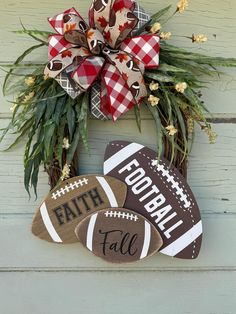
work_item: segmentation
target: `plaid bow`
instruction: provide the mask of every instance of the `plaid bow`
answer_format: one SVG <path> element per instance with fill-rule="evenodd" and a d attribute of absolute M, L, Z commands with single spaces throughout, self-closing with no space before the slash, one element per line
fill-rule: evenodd
<path fill-rule="evenodd" d="M 134 106 L 140 104 L 147 93 L 143 75 L 145 69 L 159 66 L 159 35 L 146 34 L 134 37 L 129 37 L 137 27 L 139 21 L 138 17 L 134 14 L 135 3 L 130 0 L 94 0 L 92 5 L 89 10 L 89 26 L 83 19 L 77 11 L 73 8 L 70 9 L 49 19 L 49 22 L 57 33 L 49 37 L 49 62 L 45 69 L 45 74 L 57 80 L 72 98 L 76 97 L 81 93 L 86 91 L 92 86 L 100 86 L 100 108 L 104 115 L 111 115 L 114 121 L 122 114 L 126 112 Z"/>

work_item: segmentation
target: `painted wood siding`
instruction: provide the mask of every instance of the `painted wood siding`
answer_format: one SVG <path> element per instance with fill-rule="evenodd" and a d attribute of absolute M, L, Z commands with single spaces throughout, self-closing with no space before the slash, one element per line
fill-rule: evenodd
<path fill-rule="evenodd" d="M 93 257 L 79 244 L 60 246 L 44 242 L 31 235 L 30 228 L 33 213 L 44 195 L 48 192 L 47 178 L 43 171 L 40 175 L 38 200 L 29 199 L 23 187 L 23 144 L 8 153 L 0 153 L 0 313 L 9 314 L 63 314 L 85 313 L 130 314 L 188 314 L 236 314 L 236 308 L 236 123 L 236 70 L 228 70 L 226 74 L 209 80 L 209 90 L 204 91 L 204 99 L 213 113 L 214 127 L 219 136 L 216 145 L 209 145 L 205 135 L 199 131 L 196 137 L 195 145 L 189 163 L 189 182 L 198 200 L 202 215 L 204 234 L 202 250 L 198 259 L 193 261 L 184 261 L 157 254 L 145 261 L 123 266 L 111 265 Z M 236 0 L 198 0 L 190 2 L 189 10 L 184 15 L 177 15 L 162 29 L 173 33 L 173 43 L 213 55 L 231 57 L 236 55 Z M 50 29 L 46 21 L 47 16 L 57 13 L 68 7 L 75 6 L 86 17 L 89 1 L 35 0 L 0 0 L 0 62 L 11 62 L 33 42 L 26 37 L 17 36 L 9 31 L 20 29 L 20 18 L 26 26 L 46 30 Z M 133 140 L 155 148 L 155 130 L 153 122 L 147 112 L 143 110 L 142 134 L 139 134 L 132 114 L 129 114 L 116 123 L 89 120 L 89 133 L 91 152 L 89 157 L 81 147 L 80 162 L 80 174 L 101 172 L 104 149 L 108 141 L 116 139 Z M 0 94 L 0 128 L 8 123 L 10 116 L 8 100 Z M 140 1 L 149 12 L 154 12 L 170 3 L 175 6 L 176 0 Z M 201 46 L 193 46 L 189 40 L 181 36 L 191 36 L 194 33 L 205 33 L 209 38 L 209 42 Z M 47 54 L 45 49 L 34 53 L 34 61 L 42 60 Z M 0 148 L 6 146 L 12 136 L 8 136 Z M 0 83 L 4 77 L 1 71 Z"/>

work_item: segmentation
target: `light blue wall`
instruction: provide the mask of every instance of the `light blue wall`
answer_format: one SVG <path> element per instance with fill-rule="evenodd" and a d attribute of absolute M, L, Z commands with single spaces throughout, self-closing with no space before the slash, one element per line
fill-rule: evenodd
<path fill-rule="evenodd" d="M 64 246 L 58 246 L 44 242 L 31 235 L 30 228 L 33 213 L 48 190 L 46 174 L 40 173 L 39 196 L 37 201 L 29 200 L 23 188 L 23 169 L 22 165 L 23 145 L 18 145 L 17 149 L 8 153 L 0 152 L 0 313 L 5 314 L 72 314 L 76 313 L 127 314 L 213 314 L 236 314 L 236 155 L 236 108 L 235 104 L 236 88 L 236 70 L 229 70 L 226 76 L 210 80 L 209 90 L 204 91 L 204 98 L 217 123 L 212 125 L 219 136 L 216 145 L 209 145 L 204 134 L 198 131 L 189 166 L 189 182 L 198 200 L 202 215 L 204 231 L 203 247 L 198 259 L 193 261 L 178 260 L 157 254 L 145 261 L 120 267 L 108 264 L 92 256 L 79 244 Z M 213 55 L 235 56 L 236 46 L 236 2 L 232 0 L 223 1 L 217 0 L 190 1 L 189 11 L 182 15 L 177 15 L 162 29 L 173 33 L 173 43 Z M 20 28 L 19 16 L 26 26 L 49 30 L 46 20 L 47 15 L 52 15 L 74 5 L 85 16 L 89 3 L 84 0 L 77 1 L 15 0 L 1 0 L 0 21 L 0 62 L 11 62 L 32 42 L 24 37 L 17 36 L 8 31 Z M 155 129 L 149 115 L 143 111 L 143 133 L 139 134 L 132 114 L 128 115 L 115 124 L 91 120 L 89 124 L 91 153 L 90 157 L 81 149 L 80 161 L 81 173 L 93 173 L 101 171 L 103 153 L 107 142 L 112 139 L 126 139 L 135 140 L 155 148 Z M 0 94 L 0 127 L 5 126 L 10 119 L 10 104 Z M 149 0 L 141 2 L 149 12 L 154 12 L 170 3 L 176 4 L 174 0 L 166 1 Z M 191 36 L 194 33 L 205 33 L 210 40 L 202 46 L 193 46 L 190 40 L 180 36 Z M 46 51 L 42 50 L 33 56 L 35 61 L 46 59 Z M 10 140 L 8 136 L 3 146 Z"/>

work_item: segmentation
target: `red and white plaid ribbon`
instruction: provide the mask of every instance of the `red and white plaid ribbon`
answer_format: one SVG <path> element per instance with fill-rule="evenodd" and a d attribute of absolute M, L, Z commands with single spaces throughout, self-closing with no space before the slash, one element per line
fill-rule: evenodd
<path fill-rule="evenodd" d="M 64 82 L 68 77 L 68 84 L 62 84 L 68 93 L 72 90 L 74 86 L 82 92 L 86 91 L 96 81 L 100 81 L 100 90 L 101 110 L 106 114 L 110 114 L 114 121 L 122 114 L 126 112 L 134 106 L 140 104 L 147 93 L 143 77 L 144 69 L 157 67 L 159 64 L 159 36 L 149 34 L 133 37 L 129 37 L 132 32 L 135 28 L 138 22 L 138 18 L 133 12 L 135 4 L 132 0 L 108 0 L 105 2 L 101 0 L 94 0 L 92 5 L 89 10 L 89 26 L 83 19 L 77 11 L 73 8 L 69 9 L 62 13 L 48 19 L 51 25 L 57 33 L 49 37 L 49 62 L 45 69 L 45 74 L 56 79 L 60 83 L 59 76 L 64 78 Z M 72 94 L 78 96 L 78 92 Z"/>

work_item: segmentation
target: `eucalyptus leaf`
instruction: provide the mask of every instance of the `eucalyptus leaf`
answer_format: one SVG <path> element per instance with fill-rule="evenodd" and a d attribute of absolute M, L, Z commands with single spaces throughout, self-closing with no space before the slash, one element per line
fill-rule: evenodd
<path fill-rule="evenodd" d="M 161 17 L 164 15 L 170 10 L 171 6 L 170 4 L 169 6 L 168 6 L 163 9 L 162 9 L 153 15 L 151 17 L 149 21 L 143 25 L 136 31 L 134 35 L 136 36 L 142 34 L 149 25 L 150 27 L 150 25 L 155 23 L 156 22 L 160 22 Z"/>
<path fill-rule="evenodd" d="M 3 131 L 0 138 L 0 143 L 1 143 L 8 132 L 13 128 L 13 124 L 12 121 L 11 121 L 6 128 L 0 130 Z"/>

